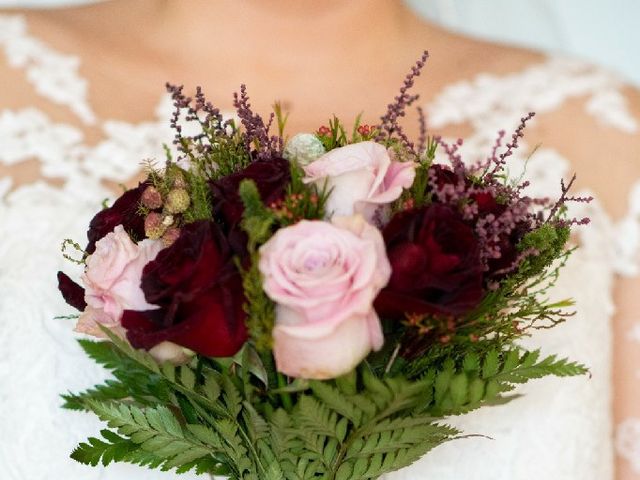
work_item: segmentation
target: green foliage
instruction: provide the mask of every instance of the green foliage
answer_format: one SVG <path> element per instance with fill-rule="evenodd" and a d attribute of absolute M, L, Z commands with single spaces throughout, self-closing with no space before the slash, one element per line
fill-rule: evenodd
<path fill-rule="evenodd" d="M 530 330 L 551 328 L 575 314 L 570 309 L 574 304 L 571 299 L 552 300 L 547 297 L 557 281 L 560 273 L 574 250 L 565 248 L 569 237 L 569 228 L 545 224 L 524 237 L 517 247 L 520 252 L 533 252 L 522 261 L 518 270 L 502 279 L 493 290 L 488 291 L 479 305 L 462 318 L 457 320 L 454 333 L 442 330 L 442 334 L 451 334 L 451 343 L 454 347 L 444 346 L 448 354 L 452 348 L 462 353 L 488 347 L 500 349 L 513 344 L 516 339 L 528 334 Z M 440 324 L 437 319 L 426 318 L 423 323 L 429 325 L 433 331 L 438 331 Z M 437 345 L 431 351 L 426 353 L 426 362 L 431 361 L 434 355 L 439 355 L 443 348 Z"/>
<path fill-rule="evenodd" d="M 333 149 L 347 145 L 349 143 L 346 129 L 340 120 L 335 115 L 329 122 L 328 132 L 317 136 L 327 152 Z"/>
<path fill-rule="evenodd" d="M 251 157 L 246 147 L 245 135 L 232 120 L 221 124 L 216 118 L 212 118 L 208 121 L 200 118 L 193 119 L 199 124 L 201 133 L 194 138 L 184 137 L 180 138 L 182 148 L 189 160 L 192 170 L 196 171 L 207 179 L 214 180 L 231 174 L 247 166 L 251 161 Z"/>
<path fill-rule="evenodd" d="M 521 349 L 475 351 L 429 364 L 411 363 L 406 366 L 410 376 L 376 375 L 365 362 L 358 370 L 331 381 L 299 381 L 274 387 L 273 366 L 266 363 L 248 345 L 232 359 L 198 359 L 187 365 L 158 364 L 147 352 L 137 350 L 105 329 L 113 343 L 82 341 L 82 346 L 93 359 L 115 372 L 126 370 L 138 372 L 123 380 L 94 389 L 71 399 L 96 414 L 111 428 L 102 432 L 102 438 L 92 438 L 78 446 L 71 456 L 82 463 L 94 465 L 120 461 L 155 468 L 223 474 L 234 480 L 374 479 L 410 464 L 441 443 L 459 437 L 458 431 L 441 423 L 444 416 L 461 414 L 482 406 L 505 403 L 516 385 L 548 375 L 564 376 L 585 374 L 584 366 L 551 356 L 542 359 L 538 351 L 528 352 Z M 137 382 L 143 374 L 164 385 L 162 397 L 142 396 Z M 121 390 L 128 390 L 131 395 L 123 398 Z"/>
<path fill-rule="evenodd" d="M 412 376 L 418 376 L 429 384 L 429 401 L 425 409 L 433 416 L 459 415 L 486 405 L 503 403 L 514 397 L 505 397 L 504 394 L 513 390 L 517 384 L 523 384 L 530 380 L 552 375 L 560 377 L 582 375 L 589 372 L 584 366 L 566 359 L 558 359 L 553 355 L 540 359 L 540 351 L 526 351 L 516 348 L 503 351 L 492 349 L 482 355 L 472 352 L 461 358 L 457 363 L 452 360 L 445 361 L 441 367 L 429 368 L 419 362 L 409 367 Z"/>
<path fill-rule="evenodd" d="M 271 333 L 275 319 L 274 304 L 267 296 L 262 288 L 263 282 L 262 276 L 258 268 L 259 255 L 257 248 L 269 238 L 276 220 L 273 212 L 264 206 L 255 183 L 250 180 L 245 180 L 241 183 L 239 193 L 244 205 L 242 225 L 248 236 L 248 246 L 251 262 L 249 266 L 241 270 L 243 279 L 243 284 L 246 300 L 244 307 L 247 317 L 247 322 L 250 335 L 259 351 L 268 351 L 271 346 Z"/>
<path fill-rule="evenodd" d="M 305 175 L 303 170 L 297 163 L 291 163 L 291 180 L 287 189 L 287 193 L 282 201 L 276 207 L 272 209 L 276 217 L 279 226 L 283 227 L 294 224 L 304 219 L 309 220 L 319 220 L 324 218 L 325 212 L 325 205 L 329 195 L 326 186 L 320 189 L 314 184 L 305 184 L 303 180 Z"/>
<path fill-rule="evenodd" d="M 247 232 L 249 239 L 249 249 L 254 250 L 271 236 L 273 227 L 275 222 L 275 217 L 272 211 L 264 206 L 255 182 L 251 180 L 243 180 L 240 185 L 239 190 L 239 194 L 244 206 L 242 225 L 243 229 Z"/>
<path fill-rule="evenodd" d="M 347 129 L 340 119 L 334 115 L 329 121 L 329 127 L 323 127 L 318 131 L 317 136 L 327 152 L 331 150 L 351 144 L 375 139 L 378 133 L 377 129 L 368 125 L 363 125 L 361 121 L 362 117 L 362 112 L 355 119 L 350 135 L 347 133 Z"/>
<path fill-rule="evenodd" d="M 284 113 L 282 109 L 282 105 L 280 102 L 276 102 L 273 106 L 273 112 L 274 112 L 278 128 L 278 136 L 284 139 L 285 137 L 284 133 L 289 116 L 289 112 Z"/>
<path fill-rule="evenodd" d="M 78 342 L 88 356 L 109 370 L 116 379 L 105 381 L 102 385 L 98 385 L 84 392 L 73 394 L 69 393 L 62 396 L 64 402 L 62 407 L 77 410 L 87 410 L 85 400 L 122 400 L 127 399 L 142 405 L 154 405 L 158 400 L 167 401 L 169 397 L 168 385 L 161 376 L 151 373 L 146 369 L 141 367 L 139 363 L 127 356 L 110 341 L 94 341 L 82 339 Z"/>
<path fill-rule="evenodd" d="M 539 274 L 545 269 L 551 266 L 554 261 L 562 256 L 570 236 L 570 231 L 569 227 L 563 226 L 557 226 L 550 223 L 546 223 L 537 229 L 525 235 L 518 245 L 518 250 L 522 252 L 533 249 L 536 251 L 536 255 L 527 257 L 521 265 L 519 275 L 534 276 Z"/>
<path fill-rule="evenodd" d="M 403 192 L 401 199 L 395 205 L 395 210 L 400 210 L 405 206 L 409 200 L 413 207 L 418 208 L 431 203 L 431 195 L 429 191 L 429 170 L 434 161 L 438 145 L 434 138 L 428 137 L 425 150 L 417 161 L 417 165 L 415 171 L 416 175 L 413 183 L 411 187 Z M 403 150 L 399 149 L 399 155 Z"/>
<path fill-rule="evenodd" d="M 76 242 L 71 239 L 65 239 L 62 244 L 61 249 L 63 257 L 67 260 L 73 263 L 80 265 L 84 265 L 87 254 L 85 250 Z M 74 250 L 76 255 L 80 255 L 79 259 L 73 257 L 67 252 L 70 248 Z"/>
<path fill-rule="evenodd" d="M 74 410 L 86 410 L 85 402 L 91 400 L 118 400 L 127 399 L 130 395 L 127 385 L 120 381 L 114 380 L 107 380 L 101 385 L 97 385 L 92 388 L 77 394 L 70 393 L 61 395 L 64 401 L 63 408 Z"/>
<path fill-rule="evenodd" d="M 186 172 L 186 176 L 191 202 L 190 206 L 183 214 L 183 218 L 186 223 L 195 222 L 201 220 L 209 220 L 213 218 L 211 206 L 211 193 L 207 183 L 206 178 L 201 175 L 197 172 Z"/>
<path fill-rule="evenodd" d="M 72 454 L 72 458 L 84 463 L 95 465 L 100 461 L 104 466 L 113 461 L 126 461 L 134 463 L 149 462 L 155 468 L 166 470 L 176 468 L 183 472 L 197 467 L 201 461 L 208 466 L 212 463 L 213 455 L 221 452 L 221 447 L 202 441 L 187 428 L 183 428 L 173 413 L 164 406 L 143 409 L 128 405 L 90 401 L 86 403 L 92 411 L 111 428 L 116 429 L 121 436 L 108 431 L 101 432 L 106 442 L 93 438 L 87 443 L 81 444 Z"/>

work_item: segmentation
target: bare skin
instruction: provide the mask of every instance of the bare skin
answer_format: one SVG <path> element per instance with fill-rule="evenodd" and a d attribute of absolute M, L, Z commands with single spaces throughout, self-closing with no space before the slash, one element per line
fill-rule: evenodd
<path fill-rule="evenodd" d="M 272 99 L 281 100 L 291 113 L 289 131 L 312 131 L 333 114 L 349 120 L 363 110 L 365 121 L 374 124 L 388 101 L 397 93 L 399 82 L 424 47 L 432 53 L 426 73 L 417 80 L 416 89 L 426 103 L 446 85 L 484 72 L 501 75 L 519 71 L 543 59 L 539 54 L 457 36 L 419 19 L 397 0 L 338 0 L 285 2 L 281 0 L 115 0 L 86 7 L 25 13 L 30 32 L 58 50 L 81 57 L 81 75 L 90 81 L 89 101 L 99 118 L 113 118 L 134 122 L 151 119 L 165 81 L 203 86 L 211 100 L 223 109 L 231 109 L 231 93 L 246 82 L 256 111 L 268 113 Z M 541 114 L 527 133 L 530 145 L 541 143 L 572 159 L 581 184 L 592 189 L 615 219 L 626 212 L 628 190 L 640 177 L 640 136 L 602 125 L 584 112 L 584 98 L 576 98 L 551 113 Z M 640 352 L 633 352 L 624 336 L 640 305 L 640 280 L 620 280 L 617 289 L 618 322 L 615 355 L 616 419 L 640 415 L 633 366 L 640 364 Z M 89 141 L 100 139 L 98 132 L 82 125 L 66 110 L 38 97 L 19 71 L 13 70 L 0 62 L 0 107 L 19 108 L 35 104 L 54 119 L 83 127 Z M 18 183 L 32 181 L 39 176 L 38 162 L 25 162 L 10 169 L 0 166 L 0 175 L 10 174 Z M 625 92 L 633 117 L 640 119 L 640 91 L 630 88 Z M 638 479 L 627 463 L 618 460 L 618 480 Z M 463 137 L 471 131 L 469 125 L 462 124 L 437 133 Z M 410 116 L 406 123 L 410 133 L 415 133 L 417 122 Z"/>

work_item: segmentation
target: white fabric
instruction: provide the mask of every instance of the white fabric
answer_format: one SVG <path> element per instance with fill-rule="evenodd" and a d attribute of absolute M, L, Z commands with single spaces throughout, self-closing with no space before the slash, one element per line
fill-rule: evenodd
<path fill-rule="evenodd" d="M 85 357 L 75 342 L 71 322 L 53 317 L 70 312 L 56 290 L 55 271 L 62 269 L 73 274 L 74 266 L 62 259 L 59 246 L 64 238 L 83 240 L 89 220 L 109 193 L 102 184 L 102 180 L 124 181 L 138 169 L 141 158 L 162 158 L 162 144 L 171 138 L 167 125 L 169 106 L 165 98 L 160 103 L 157 119 L 136 125 L 96 117 L 86 99 L 87 82 L 78 75 L 78 59 L 60 54 L 29 35 L 22 16 L 0 16 L 0 60 L 3 52 L 10 65 L 21 70 L 42 98 L 70 109 L 85 126 L 92 123 L 103 131 L 103 140 L 95 145 L 86 144 L 81 128 L 54 122 L 38 109 L 0 110 L 0 163 L 11 165 L 34 158 L 40 162 L 43 179 L 11 189 L 11 178 L 0 180 L 0 223 L 3 233 L 0 252 L 0 478 L 4 480 L 85 479 L 170 479 L 176 476 L 120 464 L 105 469 L 81 466 L 67 457 L 76 443 L 99 431 L 101 425 L 92 415 L 60 410 L 59 393 L 87 388 L 104 378 L 104 372 Z M 408 470 L 387 476 L 391 479 L 470 480 L 555 479 L 608 480 L 612 478 L 612 454 L 610 406 L 610 320 L 612 312 L 611 289 L 615 269 L 634 273 L 632 258 L 640 236 L 640 223 L 631 216 L 621 225 L 629 242 L 615 243 L 615 228 L 597 202 L 576 209 L 576 216 L 589 215 L 594 223 L 581 231 L 582 248 L 567 266 L 555 293 L 558 298 L 575 297 L 579 314 L 565 325 L 535 337 L 530 343 L 588 364 L 593 377 L 564 380 L 546 379 L 527 386 L 526 396 L 507 406 L 486 409 L 452 421 L 467 432 L 489 435 L 495 439 L 470 438 L 445 445 Z M 637 121 L 626 111 L 616 78 L 578 63 L 554 59 L 507 77 L 480 76 L 472 82 L 452 84 L 428 107 L 432 129 L 469 120 L 475 129 L 465 146 L 468 152 L 487 152 L 498 129 L 514 126 L 518 117 L 528 110 L 550 111 L 575 95 L 590 96 L 588 112 L 624 131 L 638 129 Z M 552 149 L 540 149 L 526 170 L 537 194 L 556 194 L 557 179 L 570 168 L 568 162 Z M 624 447 L 633 450 L 639 429 L 631 426 Z M 517 154 L 511 162 L 515 173 L 525 163 Z M 54 177 L 64 179 L 63 187 L 55 187 L 44 180 Z M 640 201 L 636 200 L 634 215 L 638 216 Z"/>

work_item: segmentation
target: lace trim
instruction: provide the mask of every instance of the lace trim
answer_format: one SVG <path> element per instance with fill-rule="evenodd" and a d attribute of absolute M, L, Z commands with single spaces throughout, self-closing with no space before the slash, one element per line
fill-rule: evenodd
<path fill-rule="evenodd" d="M 614 266 L 617 272 L 626 276 L 636 276 L 640 275 L 640 182 L 638 182 L 632 190 L 629 197 L 629 210 L 627 216 L 616 225 L 616 244 L 615 242 L 616 253 Z"/>
<path fill-rule="evenodd" d="M 88 82 L 79 75 L 80 60 L 75 56 L 67 55 L 57 52 L 46 45 L 40 40 L 30 36 L 28 32 L 25 17 L 16 15 L 0 15 L 0 45 L 4 50 L 8 63 L 11 67 L 25 69 L 28 81 L 34 86 L 38 94 L 56 103 L 67 107 L 81 119 L 85 124 L 94 124 L 97 120 L 87 101 Z"/>
<path fill-rule="evenodd" d="M 629 418 L 619 424 L 616 431 L 616 449 L 619 455 L 629 462 L 634 472 L 640 474 L 640 418 Z"/>
<path fill-rule="evenodd" d="M 631 133 L 638 132 L 638 123 L 629 112 L 626 101 L 620 92 L 623 83 L 617 76 L 578 60 L 556 57 L 552 57 L 543 63 L 534 65 L 519 72 L 505 76 L 498 76 L 487 74 L 478 75 L 474 80 L 455 83 L 447 87 L 432 104 L 426 106 L 431 126 L 438 128 L 448 124 L 470 122 L 475 130 L 484 131 L 488 129 L 494 134 L 500 129 L 504 128 L 505 118 L 516 120 L 526 111 L 547 112 L 557 108 L 568 99 L 584 96 L 591 96 L 586 105 L 586 111 L 598 121 Z"/>

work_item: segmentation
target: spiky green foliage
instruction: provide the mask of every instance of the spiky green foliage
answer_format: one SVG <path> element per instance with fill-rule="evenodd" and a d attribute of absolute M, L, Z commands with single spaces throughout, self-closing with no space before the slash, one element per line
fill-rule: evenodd
<path fill-rule="evenodd" d="M 431 200 L 431 195 L 429 192 L 429 169 L 434 162 L 438 144 L 433 137 L 428 137 L 426 144 L 425 149 L 417 160 L 417 164 L 415 170 L 415 178 L 411 187 L 403 192 L 401 198 L 394 205 L 394 210 L 401 210 L 406 204 L 408 200 L 412 206 L 418 208 L 428 204 Z M 400 154 L 404 151 L 396 145 Z"/>
<path fill-rule="evenodd" d="M 518 273 L 521 276 L 526 276 L 531 277 L 539 274 L 551 266 L 554 261 L 562 257 L 570 236 L 570 229 L 566 226 L 560 226 L 549 223 L 547 223 L 525 235 L 518 245 L 518 250 L 522 252 L 531 249 L 535 249 L 537 255 L 527 257 L 522 264 Z"/>
<path fill-rule="evenodd" d="M 248 236 L 248 248 L 251 261 L 250 265 L 242 270 L 243 284 L 246 300 L 244 307 L 247 314 L 247 321 L 250 335 L 259 351 L 267 351 L 271 345 L 271 333 L 275 319 L 274 304 L 266 295 L 262 287 L 262 276 L 258 268 L 259 255 L 257 248 L 269 238 L 276 219 L 272 211 L 268 209 L 263 205 L 257 188 L 254 182 L 250 180 L 244 180 L 240 186 L 239 193 L 244 205 L 242 225 Z"/>
<path fill-rule="evenodd" d="M 184 221 L 187 223 L 195 222 L 201 220 L 210 220 L 213 216 L 211 206 L 211 192 L 205 178 L 196 172 L 187 172 L 186 175 L 191 202 L 189 207 L 183 214 Z"/>
<path fill-rule="evenodd" d="M 375 139 L 379 131 L 374 127 L 362 124 L 362 112 L 356 118 L 349 134 L 347 128 L 339 118 L 335 116 L 329 120 L 329 127 L 323 127 L 318 131 L 317 136 L 323 145 L 326 151 L 345 146 L 351 144 Z"/>
<path fill-rule="evenodd" d="M 291 173 L 291 180 L 287 188 L 287 192 L 283 200 L 276 207 L 272 209 L 280 227 L 285 227 L 296 223 L 302 220 L 320 220 L 324 218 L 325 214 L 325 205 L 329 195 L 326 185 L 319 189 L 315 184 L 305 184 L 303 180 L 305 175 L 303 170 L 297 163 L 292 163 L 290 171 Z"/>

